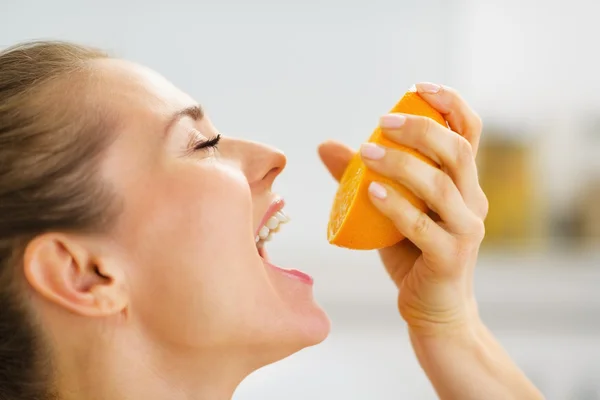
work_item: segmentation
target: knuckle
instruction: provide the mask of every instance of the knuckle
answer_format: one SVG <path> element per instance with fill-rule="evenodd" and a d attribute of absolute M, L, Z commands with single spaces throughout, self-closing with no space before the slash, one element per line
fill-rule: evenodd
<path fill-rule="evenodd" d="M 481 117 L 473 110 L 462 95 L 460 91 L 452 87 L 444 86 L 444 91 L 449 94 L 450 108 L 458 107 L 462 110 L 464 110 L 465 116 L 469 117 L 468 119 L 470 127 L 473 131 L 480 132 L 483 126 L 483 122 Z"/>
<path fill-rule="evenodd" d="M 475 244 L 478 246 L 481 242 L 483 239 L 485 235 L 485 225 L 483 219 L 475 217 L 472 222 L 471 225 L 470 231 L 472 232 L 471 236 L 474 240 Z"/>
<path fill-rule="evenodd" d="M 419 212 L 414 222 L 413 223 L 412 230 L 415 235 L 420 237 L 426 235 L 430 229 L 431 220 L 425 213 Z"/>
<path fill-rule="evenodd" d="M 432 131 L 434 127 L 433 125 L 434 121 L 430 118 L 422 116 L 412 116 L 412 123 L 411 129 L 407 129 L 407 136 L 412 144 L 419 148 L 419 147 L 424 148 L 430 147 L 430 143 L 434 140 L 433 136 Z"/>
<path fill-rule="evenodd" d="M 390 176 L 396 179 L 399 179 L 403 177 L 404 171 L 410 170 L 410 156 L 404 152 L 395 150 L 390 152 L 389 164 L 387 167 L 390 171 Z"/>
<path fill-rule="evenodd" d="M 462 136 L 458 134 L 455 134 L 455 161 L 456 165 L 460 166 L 462 165 L 466 165 L 472 162 L 474 158 L 473 149 L 471 143 L 466 139 Z"/>
<path fill-rule="evenodd" d="M 485 225 L 483 219 L 479 218 L 472 213 L 472 216 L 465 225 L 464 230 L 461 234 L 457 235 L 458 245 L 460 247 L 461 251 L 470 254 L 476 253 L 484 238 L 485 234 Z"/>
<path fill-rule="evenodd" d="M 430 138 L 433 127 L 434 122 L 431 118 L 427 117 L 420 116 L 419 118 L 419 122 L 424 139 L 428 140 Z"/>
<path fill-rule="evenodd" d="M 408 117 L 411 119 L 411 129 L 407 129 L 415 136 L 415 140 L 424 140 L 428 135 L 431 129 L 431 124 L 432 120 L 428 117 L 416 115 L 412 115 Z"/>
<path fill-rule="evenodd" d="M 450 177 L 446 174 L 438 170 L 435 175 L 434 180 L 434 184 L 436 197 L 439 197 L 442 202 L 446 202 L 450 200 L 454 193 L 454 184 Z"/>

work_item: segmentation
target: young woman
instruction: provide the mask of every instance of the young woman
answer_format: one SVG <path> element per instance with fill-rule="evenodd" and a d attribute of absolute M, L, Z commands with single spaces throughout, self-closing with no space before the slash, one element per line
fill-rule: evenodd
<path fill-rule="evenodd" d="M 149 68 L 109 57 L 97 50 L 65 42 L 32 42 L 6 49 L 0 55 L 0 399 L 114 400 L 119 399 L 230 399 L 237 385 L 252 371 L 322 341 L 329 333 L 329 319 L 312 299 L 312 278 L 300 272 L 281 269 L 267 262 L 262 246 L 270 231 L 287 221 L 283 203 L 270 187 L 287 162 L 283 153 L 265 145 L 221 135 L 195 101 Z M 366 145 L 360 149 L 368 166 L 401 182 L 428 203 L 439 219 L 419 212 L 388 187 L 375 183 L 370 187 L 372 201 L 410 239 L 380 252 L 382 261 L 399 290 L 398 307 L 409 328 L 411 341 L 422 367 L 442 399 L 538 399 L 542 398 L 481 322 L 473 294 L 473 270 L 484 231 L 487 201 L 478 183 L 475 160 L 481 129 L 480 119 L 453 89 L 432 84 L 416 85 L 423 98 L 445 115 L 452 131 L 416 116 L 384 115 L 380 123 L 389 138 L 423 152 L 443 166 L 443 173 L 402 152 Z M 353 151 L 340 143 L 325 142 L 319 149 L 322 160 L 334 177 L 339 178 Z"/>

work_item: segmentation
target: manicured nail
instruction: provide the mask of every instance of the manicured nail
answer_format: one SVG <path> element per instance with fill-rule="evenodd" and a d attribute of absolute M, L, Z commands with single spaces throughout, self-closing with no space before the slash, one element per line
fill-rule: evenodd
<path fill-rule="evenodd" d="M 390 129 L 399 128 L 403 126 L 407 118 L 403 115 L 397 114 L 388 114 L 383 116 L 380 119 L 380 125 L 382 128 L 386 128 Z"/>
<path fill-rule="evenodd" d="M 361 155 L 368 159 L 377 160 L 383 158 L 385 154 L 385 150 L 384 148 L 373 143 L 364 143 L 361 147 Z"/>
<path fill-rule="evenodd" d="M 433 94 L 440 92 L 441 86 L 436 84 L 427 82 L 422 82 L 424 83 L 420 83 L 416 84 L 417 91 L 420 93 Z"/>
<path fill-rule="evenodd" d="M 385 199 L 387 196 L 387 190 L 380 184 L 375 182 L 371 182 L 368 189 L 371 194 L 375 197 L 379 199 Z"/>

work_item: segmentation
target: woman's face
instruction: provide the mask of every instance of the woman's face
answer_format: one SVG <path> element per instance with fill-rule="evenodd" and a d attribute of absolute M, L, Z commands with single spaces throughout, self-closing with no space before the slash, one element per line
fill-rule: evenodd
<path fill-rule="evenodd" d="M 272 192 L 272 183 L 285 166 L 285 156 L 277 150 L 261 144 L 222 136 L 217 149 L 209 146 L 218 133 L 206 115 L 202 115 L 195 101 L 156 73 L 142 67 L 119 60 L 98 61 L 103 79 L 103 97 L 122 122 L 116 140 L 108 151 L 103 170 L 104 177 L 122 197 L 124 207 L 111 238 L 120 249 L 118 259 L 123 267 L 129 302 L 127 313 L 138 330 L 166 346 L 182 349 L 234 349 L 259 352 L 267 357 L 280 357 L 323 340 L 329 332 L 329 320 L 313 299 L 311 279 L 301 274 L 289 273 L 271 266 L 259 255 L 255 238 L 265 220 L 272 216 L 270 227 L 285 218 L 275 213 L 281 205 L 277 194 Z"/>

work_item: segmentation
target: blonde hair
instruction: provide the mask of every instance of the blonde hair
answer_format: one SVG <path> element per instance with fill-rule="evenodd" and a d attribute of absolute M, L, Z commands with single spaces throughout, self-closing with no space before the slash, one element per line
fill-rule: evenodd
<path fill-rule="evenodd" d="M 116 216 L 117 208 L 114 193 L 101 181 L 97 170 L 102 153 L 112 140 L 116 122 L 94 97 L 94 85 L 100 81 L 94 72 L 94 61 L 109 56 L 97 49 L 59 41 L 38 41 L 19 44 L 0 52 L 0 399 L 55 399 L 52 381 L 49 351 L 40 328 L 25 296 L 27 287 L 23 278 L 22 256 L 27 243 L 37 235 L 49 231 L 85 231 L 106 229 Z"/>

